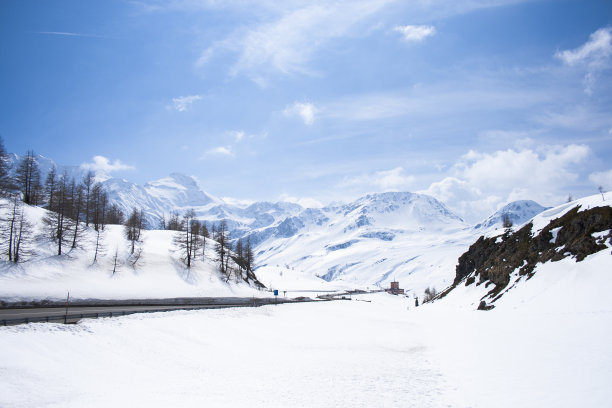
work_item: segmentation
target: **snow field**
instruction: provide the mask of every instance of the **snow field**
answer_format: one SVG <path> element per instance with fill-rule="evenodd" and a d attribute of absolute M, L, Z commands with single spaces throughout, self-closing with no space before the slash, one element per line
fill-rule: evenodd
<path fill-rule="evenodd" d="M 521 298 L 508 293 L 497 308 L 488 312 L 456 309 L 452 303 L 437 302 L 414 308 L 412 299 L 378 293 L 341 301 L 217 310 L 182 311 L 83 321 L 77 325 L 35 324 L 0 328 L 0 407 L 58 407 L 157 406 L 212 407 L 239 406 L 268 407 L 530 407 L 605 407 L 612 396 L 609 381 L 612 376 L 612 359 L 609 347 L 611 307 L 600 311 L 601 304 L 571 312 L 550 304 L 548 309 L 534 310 L 522 306 Z M 554 289 L 550 292 L 560 295 L 564 292 Z"/>
<path fill-rule="evenodd" d="M 435 407 L 447 405 L 453 391 L 430 357 L 428 349 L 421 341 L 415 324 L 409 320 L 406 299 L 377 296 L 372 303 L 355 300 L 241 309 L 175 312 L 84 321 L 75 326 L 40 324 L 0 328 L 0 407 L 92 407 L 127 406 L 165 407 L 169 406 L 202 407 L 250 406 L 255 407 L 339 407 L 406 406 Z"/>

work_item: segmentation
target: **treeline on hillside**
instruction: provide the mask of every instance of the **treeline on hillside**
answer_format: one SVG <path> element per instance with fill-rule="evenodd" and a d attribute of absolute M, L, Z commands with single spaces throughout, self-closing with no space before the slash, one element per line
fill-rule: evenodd
<path fill-rule="evenodd" d="M 215 260 L 218 264 L 219 270 L 228 281 L 234 276 L 237 282 L 240 280 L 258 282 L 253 272 L 254 266 L 254 255 L 252 246 L 249 237 L 245 240 L 239 239 L 232 246 L 229 230 L 225 221 L 221 221 L 217 224 L 211 224 L 211 230 L 209 231 L 207 224 L 196 219 L 196 215 L 194 209 L 187 209 L 181 218 L 178 212 L 173 212 L 167 220 L 163 216 L 160 228 L 175 231 L 173 242 L 180 253 L 183 261 L 189 269 L 197 259 L 205 259 L 205 254 L 207 239 L 212 238 L 214 244 Z"/>
<path fill-rule="evenodd" d="M 67 248 L 76 248 L 80 242 L 83 229 L 92 227 L 98 233 L 109 223 L 120 223 L 124 220 L 121 210 L 115 205 L 109 205 L 106 191 L 99 183 L 95 182 L 94 173 L 90 171 L 80 180 L 69 177 L 68 173 L 58 174 L 56 168 L 51 169 L 42 183 L 40 170 L 33 151 L 28 151 L 16 168 L 14 177 L 10 175 L 7 163 L 7 154 L 0 139 L 0 192 L 4 198 L 8 199 L 8 214 L 0 230 L 9 261 L 17 263 L 30 253 L 32 234 L 31 228 L 25 216 L 23 204 L 42 207 L 50 211 L 44 218 L 47 236 L 56 243 L 57 254 L 62 255 Z"/>
<path fill-rule="evenodd" d="M 95 231 L 95 242 L 91 245 L 93 249 L 93 263 L 97 262 L 103 250 L 103 233 L 107 224 L 123 225 L 123 233 L 129 244 L 128 255 L 125 260 L 120 259 L 119 248 L 115 248 L 112 258 L 113 274 L 124 261 L 135 267 L 141 258 L 143 246 L 142 231 L 147 228 L 144 211 L 135 208 L 127 217 L 116 204 L 109 204 L 107 193 L 101 184 L 96 182 L 94 172 L 88 171 L 80 181 L 70 177 L 67 172 L 59 174 L 56 168 L 52 168 L 42 183 L 40 170 L 33 151 L 28 151 L 16 168 L 15 174 L 12 178 L 7 163 L 8 157 L 0 137 L 0 194 L 7 202 L 3 212 L 4 216 L 0 221 L 0 251 L 10 262 L 18 263 L 33 255 L 33 227 L 25 217 L 24 204 L 36 206 L 49 210 L 44 218 L 45 236 L 35 238 L 50 239 L 56 246 L 58 256 L 81 245 L 85 229 Z M 176 231 L 172 241 L 188 269 L 198 260 L 204 260 L 206 255 L 206 241 L 211 238 L 214 242 L 214 251 L 220 272 L 228 281 L 233 277 L 238 281 L 254 282 L 260 285 L 253 272 L 254 258 L 250 240 L 239 240 L 232 246 L 226 221 L 211 226 L 210 233 L 205 222 L 198 221 L 193 209 L 185 212 L 182 217 L 175 211 L 166 222 L 163 218 L 161 228 Z"/>

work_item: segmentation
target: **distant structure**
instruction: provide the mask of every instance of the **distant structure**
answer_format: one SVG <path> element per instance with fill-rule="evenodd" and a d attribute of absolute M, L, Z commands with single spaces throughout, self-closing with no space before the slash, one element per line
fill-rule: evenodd
<path fill-rule="evenodd" d="M 399 282 L 395 281 L 394 281 L 392 282 L 391 283 L 391 287 L 385 291 L 387 292 L 387 293 L 395 295 L 404 294 L 404 289 L 400 289 L 399 286 Z"/>

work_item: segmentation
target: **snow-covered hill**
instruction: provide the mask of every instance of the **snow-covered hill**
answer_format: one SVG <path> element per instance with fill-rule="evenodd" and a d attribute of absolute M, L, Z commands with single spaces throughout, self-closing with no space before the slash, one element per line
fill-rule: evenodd
<path fill-rule="evenodd" d="M 537 304 L 538 310 L 546 309 L 546 302 L 550 302 L 550 307 L 580 310 L 582 306 L 576 302 L 586 302 L 600 305 L 606 310 L 612 285 L 609 270 L 612 263 L 612 202 L 604 200 L 601 194 L 576 200 L 547 210 L 537 215 L 521 226 L 506 232 L 502 230 L 495 236 L 479 238 L 459 259 L 453 284 L 440 302 L 451 303 L 464 307 L 477 307 L 483 302 L 482 307 L 515 307 L 519 304 Z"/>
<path fill-rule="evenodd" d="M 255 286 L 233 277 L 227 283 L 224 276 L 220 276 L 213 249 L 215 241 L 207 240 L 205 259 L 200 254 L 189 270 L 181 260 L 182 253 L 173 242 L 174 231 L 155 230 L 143 231 L 142 243 L 137 247 L 143 250 L 137 259 L 130 254 L 130 245 L 124 235 L 122 226 L 108 225 L 100 235 L 100 244 L 95 263 L 97 232 L 81 224 L 79 245 L 74 250 L 67 246 L 61 256 L 57 255 L 57 245 L 49 238 L 50 234 L 43 220 L 47 210 L 23 205 L 25 216 L 31 225 L 29 229 L 31 241 L 29 247 L 32 251 L 20 264 L 9 263 L 3 256 L 0 262 L 0 300 L 9 301 L 40 299 L 63 299 L 70 291 L 70 297 L 84 299 L 89 298 L 112 299 L 186 297 L 195 296 L 262 296 Z M 0 218 L 5 219 L 10 207 L 5 200 L 0 199 Z"/>

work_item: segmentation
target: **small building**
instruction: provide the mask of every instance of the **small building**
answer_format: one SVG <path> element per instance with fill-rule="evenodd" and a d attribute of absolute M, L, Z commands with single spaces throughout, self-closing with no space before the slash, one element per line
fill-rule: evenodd
<path fill-rule="evenodd" d="M 399 282 L 395 281 L 394 281 L 392 282 L 391 283 L 391 287 L 385 291 L 387 292 L 387 293 L 395 295 L 404 294 L 404 289 L 400 289 L 399 286 Z"/>

